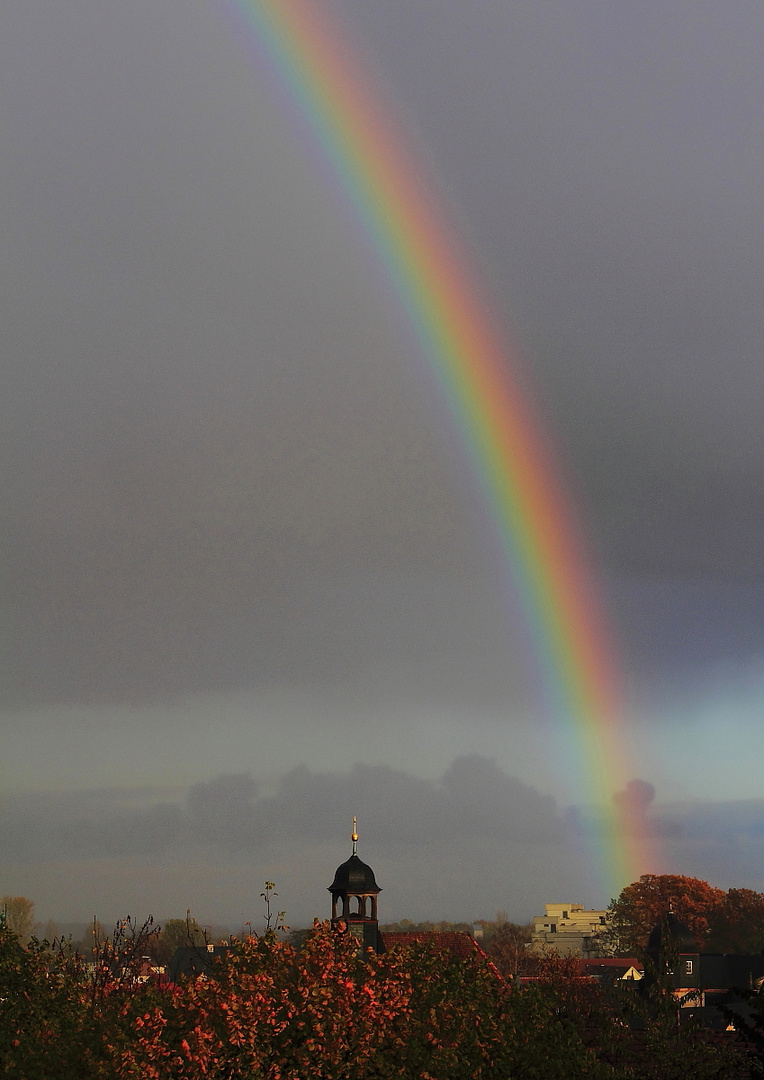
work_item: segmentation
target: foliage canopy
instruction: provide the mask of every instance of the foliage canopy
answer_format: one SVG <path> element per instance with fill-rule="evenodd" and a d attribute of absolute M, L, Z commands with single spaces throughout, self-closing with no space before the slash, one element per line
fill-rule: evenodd
<path fill-rule="evenodd" d="M 727 893 L 700 879 L 671 874 L 661 875 L 646 874 L 624 888 L 610 906 L 609 935 L 611 948 L 618 955 L 639 955 L 644 949 L 651 930 L 671 910 L 692 932 L 699 951 L 718 952 L 759 953 L 764 945 L 764 895 L 747 889 L 730 889 Z"/>
<path fill-rule="evenodd" d="M 430 942 L 360 958 L 355 940 L 318 924 L 299 951 L 272 932 L 236 943 L 225 962 L 215 966 L 209 976 L 169 986 L 143 977 L 141 963 L 146 938 L 156 935 L 150 921 L 142 929 L 127 921 L 100 947 L 93 970 L 68 950 L 34 942 L 24 951 L 8 928 L 0 928 L 0 1075 L 22 1080 L 126 1080 L 137 1077 L 158 1080 L 383 1080 L 401 1077 L 405 1080 L 578 1080 L 642 1080 L 656 1075 L 654 1060 L 634 1051 L 634 1036 L 624 1021 L 626 1002 L 606 999 L 595 985 L 572 976 L 562 967 L 523 989 L 499 977 L 478 955 L 466 961 Z M 661 1053 L 677 1063 L 676 1079 L 712 1075 L 721 1080 L 739 1075 L 737 1058 L 712 1046 L 698 1033 L 689 1056 L 687 1037 L 674 1023 L 661 1028 Z M 683 1060 L 693 1061 L 693 1071 L 682 1071 Z"/>

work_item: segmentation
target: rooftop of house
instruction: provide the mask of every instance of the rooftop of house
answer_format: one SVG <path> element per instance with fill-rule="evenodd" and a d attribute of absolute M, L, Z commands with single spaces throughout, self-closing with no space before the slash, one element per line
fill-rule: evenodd
<path fill-rule="evenodd" d="M 632 981 L 639 981 L 643 976 L 643 964 L 636 958 L 615 958 L 577 959 L 578 974 L 594 978 L 607 985 L 621 979 Z"/>
<path fill-rule="evenodd" d="M 494 964 L 472 935 L 466 931 L 414 931 L 410 932 L 380 932 L 379 936 L 384 952 L 396 947 L 407 947 L 412 945 L 432 943 L 460 959 L 466 960 L 476 959 L 486 964 L 499 978 L 503 978 Z"/>
<path fill-rule="evenodd" d="M 373 870 L 354 853 L 336 869 L 334 880 L 328 891 L 335 893 L 344 892 L 366 894 L 376 894 L 381 891 L 376 882 Z"/>

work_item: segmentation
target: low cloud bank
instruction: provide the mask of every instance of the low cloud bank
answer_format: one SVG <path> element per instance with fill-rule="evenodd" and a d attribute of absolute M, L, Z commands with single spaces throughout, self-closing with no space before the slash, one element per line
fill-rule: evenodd
<path fill-rule="evenodd" d="M 540 793 L 483 756 L 458 756 L 436 782 L 389 767 L 358 765 L 346 772 L 312 772 L 303 766 L 284 775 L 275 791 L 264 791 L 252 774 L 222 775 L 195 785 L 175 801 L 156 789 L 97 790 L 78 794 L 19 796 L 8 800 L 0 854 L 11 875 L 7 887 L 26 893 L 55 918 L 74 917 L 83 911 L 150 909 L 155 912 L 199 910 L 215 921 L 235 920 L 250 912 L 265 878 L 276 880 L 291 920 L 297 924 L 328 913 L 326 891 L 336 866 L 350 854 L 351 816 L 359 815 L 360 854 L 373 865 L 384 894 L 382 917 L 473 919 L 504 909 L 517 918 L 528 918 L 545 896 L 583 897 L 587 876 L 566 836 L 571 835 L 553 798 Z"/>
<path fill-rule="evenodd" d="M 560 845 L 565 827 L 554 800 L 504 772 L 491 760 L 475 754 L 457 758 L 437 783 L 385 766 L 357 765 L 345 773 L 314 773 L 302 766 L 284 775 L 275 794 L 262 795 L 258 782 L 248 773 L 222 775 L 192 786 L 182 801 L 169 801 L 154 789 L 106 789 L 60 795 L 21 795 L 8 798 L 0 848 L 3 858 L 23 862 L 51 858 L 153 857 L 202 846 L 250 856 L 281 850 L 296 842 L 341 842 L 349 832 L 350 816 L 356 812 L 370 841 L 404 847 L 477 838 L 538 844 Z"/>
<path fill-rule="evenodd" d="M 372 864 L 383 889 L 382 920 L 492 917 L 501 908 L 519 921 L 543 910 L 543 903 L 562 899 L 597 907 L 610 902 L 589 874 L 585 846 L 596 833 L 596 819 L 580 807 L 563 811 L 551 797 L 543 795 L 484 756 L 457 757 L 437 782 L 384 766 L 357 765 L 347 772 L 312 772 L 303 766 L 284 775 L 275 790 L 265 790 L 251 774 L 219 775 L 172 799 L 157 789 L 106 789 L 66 795 L 26 795 L 7 798 L 0 844 L 4 890 L 31 895 L 44 917 L 75 918 L 96 911 L 109 917 L 139 911 L 182 916 L 188 906 L 210 921 L 256 920 L 263 880 L 275 880 L 294 926 L 328 914 L 327 889 L 335 867 L 349 855 L 351 815 L 358 814 L 361 856 Z M 651 784 L 633 780 L 619 797 L 642 815 L 641 825 L 659 839 L 665 865 L 659 869 L 700 877 L 723 887 L 764 888 L 764 801 L 655 805 Z"/>

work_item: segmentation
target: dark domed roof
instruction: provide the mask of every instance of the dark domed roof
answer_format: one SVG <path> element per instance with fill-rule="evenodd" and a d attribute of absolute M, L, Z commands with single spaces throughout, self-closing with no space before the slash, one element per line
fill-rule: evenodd
<path fill-rule="evenodd" d="M 693 935 L 689 928 L 676 917 L 673 912 L 669 912 L 662 921 L 657 924 L 650 933 L 646 952 L 657 955 L 664 947 L 673 947 L 680 953 L 690 952 L 694 953 L 698 951 Z"/>
<path fill-rule="evenodd" d="M 366 894 L 371 893 L 377 893 L 381 891 L 376 882 L 373 870 L 354 853 L 348 860 L 337 868 L 333 884 L 329 888 L 329 892 L 345 892 Z"/>

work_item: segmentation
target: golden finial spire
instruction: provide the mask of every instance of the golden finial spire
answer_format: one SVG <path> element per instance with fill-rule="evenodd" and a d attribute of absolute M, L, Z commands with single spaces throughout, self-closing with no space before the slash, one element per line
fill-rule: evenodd
<path fill-rule="evenodd" d="M 358 840 L 357 827 L 357 817 L 353 815 L 353 829 L 351 837 L 353 845 L 353 849 L 352 854 L 355 855 L 357 854 L 357 844 Z"/>

